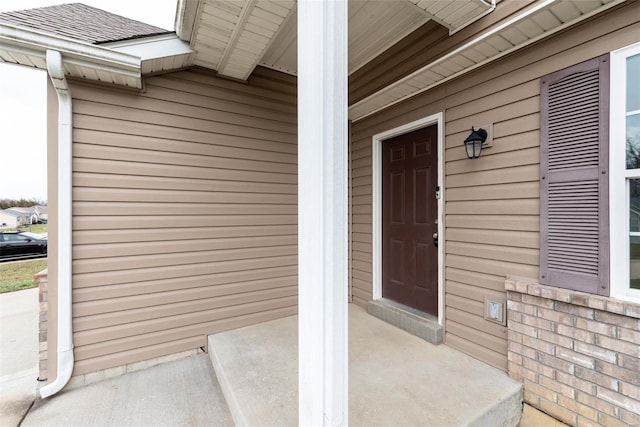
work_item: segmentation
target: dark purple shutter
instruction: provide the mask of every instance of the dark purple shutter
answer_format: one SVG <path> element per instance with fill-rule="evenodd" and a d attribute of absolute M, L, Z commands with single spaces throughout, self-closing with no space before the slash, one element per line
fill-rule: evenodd
<path fill-rule="evenodd" d="M 609 234 L 608 187 L 609 59 L 606 55 L 542 77 L 541 93 L 541 197 L 540 280 L 542 284 L 603 295 L 609 295 Z"/>

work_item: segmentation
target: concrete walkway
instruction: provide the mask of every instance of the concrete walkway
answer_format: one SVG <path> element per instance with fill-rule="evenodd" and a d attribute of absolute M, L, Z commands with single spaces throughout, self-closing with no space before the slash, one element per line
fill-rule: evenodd
<path fill-rule="evenodd" d="M 38 288 L 0 294 L 0 427 L 16 427 L 23 420 L 21 426 L 50 426 L 54 427 L 93 426 L 233 426 L 232 420 L 207 355 L 201 354 L 92 384 L 88 386 L 64 391 L 45 400 L 36 397 L 37 389 L 42 383 L 37 383 L 38 341 Z"/>
<path fill-rule="evenodd" d="M 233 422 L 219 387 L 213 370 L 206 354 L 201 354 L 163 364 L 63 392 L 45 400 L 38 399 L 20 427 L 72 427 L 133 426 L 137 427 L 154 426 L 233 426 Z"/>
<path fill-rule="evenodd" d="M 38 348 L 38 288 L 0 294 L 0 426 L 5 427 L 16 427 L 36 397 L 37 380 Z"/>

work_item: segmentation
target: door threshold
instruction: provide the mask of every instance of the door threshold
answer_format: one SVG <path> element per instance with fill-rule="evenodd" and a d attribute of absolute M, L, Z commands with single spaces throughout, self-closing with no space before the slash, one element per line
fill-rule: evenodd
<path fill-rule="evenodd" d="M 368 313 L 413 335 L 423 339 L 431 344 L 438 345 L 443 342 L 443 336 L 442 327 L 438 322 L 437 317 L 431 315 L 396 302 L 384 298 L 375 300 L 369 302 L 367 308 Z"/>

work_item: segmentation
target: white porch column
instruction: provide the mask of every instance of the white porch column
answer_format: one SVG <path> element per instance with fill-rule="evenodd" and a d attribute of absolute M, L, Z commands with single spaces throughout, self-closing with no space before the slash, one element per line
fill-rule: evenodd
<path fill-rule="evenodd" d="M 298 102 L 299 282 L 299 425 L 347 425 L 348 408 L 347 277 L 347 17 L 347 0 L 300 0 L 298 5 Z"/>

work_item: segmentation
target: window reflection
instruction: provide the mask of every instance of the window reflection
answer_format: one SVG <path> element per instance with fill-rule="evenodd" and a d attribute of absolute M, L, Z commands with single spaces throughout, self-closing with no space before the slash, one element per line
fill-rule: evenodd
<path fill-rule="evenodd" d="M 625 110 L 626 116 L 626 145 L 627 169 L 633 169 L 640 168 L 640 55 L 636 55 L 627 59 L 627 68 L 626 73 L 627 77 L 626 86 L 626 106 Z"/>
<path fill-rule="evenodd" d="M 640 113 L 638 114 L 628 115 L 626 119 L 626 131 L 627 153 L 627 169 L 631 169 L 640 168 Z"/>
<path fill-rule="evenodd" d="M 630 56 L 627 60 L 626 85 L 626 111 L 628 112 L 640 110 L 640 55 Z"/>

